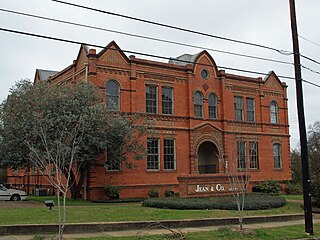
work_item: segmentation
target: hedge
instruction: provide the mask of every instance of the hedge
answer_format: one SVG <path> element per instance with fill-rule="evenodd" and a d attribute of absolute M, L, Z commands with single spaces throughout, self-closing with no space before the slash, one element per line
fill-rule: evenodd
<path fill-rule="evenodd" d="M 142 204 L 142 206 L 147 207 L 184 210 L 189 209 L 199 210 L 200 209 L 210 209 L 233 210 L 237 210 L 236 202 L 233 196 L 220 196 L 222 197 L 198 198 L 180 198 L 176 197 L 164 198 L 154 198 L 145 200 Z M 245 198 L 245 210 L 261 210 L 273 208 L 278 208 L 283 206 L 286 204 L 286 200 L 283 197 L 260 194 L 247 194 Z"/>
<path fill-rule="evenodd" d="M 93 200 L 90 202 L 97 203 L 132 203 L 141 202 L 145 200 L 145 198 L 129 198 L 125 199 L 115 199 L 99 200 Z"/>

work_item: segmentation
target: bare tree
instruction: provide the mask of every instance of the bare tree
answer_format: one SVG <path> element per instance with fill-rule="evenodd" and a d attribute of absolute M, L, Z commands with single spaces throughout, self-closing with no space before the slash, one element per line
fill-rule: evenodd
<path fill-rule="evenodd" d="M 243 213 L 245 206 L 245 197 L 248 191 L 248 187 L 250 182 L 250 164 L 253 164 L 254 158 L 257 157 L 257 142 L 255 138 L 251 138 L 249 143 L 246 138 L 243 138 L 241 134 L 234 133 L 232 137 L 233 139 L 231 146 L 230 161 L 225 160 L 225 170 L 228 176 L 230 187 L 230 191 L 231 191 L 237 206 L 238 213 L 238 217 L 240 230 L 244 229 L 243 228 Z M 247 156 L 247 150 L 249 147 L 249 156 Z"/>
<path fill-rule="evenodd" d="M 79 117 L 77 122 L 73 129 L 66 128 L 60 130 L 55 133 L 55 138 L 53 141 L 45 129 L 47 124 L 41 116 L 38 116 L 36 125 L 39 125 L 34 130 L 33 134 L 36 134 L 40 139 L 35 143 L 32 138 L 25 141 L 30 150 L 29 158 L 33 166 L 36 167 L 47 181 L 56 189 L 58 214 L 58 225 L 59 227 L 58 236 L 60 240 L 63 236 L 63 232 L 66 221 L 66 204 L 67 194 L 73 183 L 70 183 L 70 179 L 72 168 L 77 167 L 76 164 L 75 157 L 79 148 L 80 143 L 82 140 L 82 129 L 85 123 L 83 118 Z M 60 196 L 62 193 L 62 207 L 60 201 Z M 72 118 L 65 122 L 73 122 Z"/>

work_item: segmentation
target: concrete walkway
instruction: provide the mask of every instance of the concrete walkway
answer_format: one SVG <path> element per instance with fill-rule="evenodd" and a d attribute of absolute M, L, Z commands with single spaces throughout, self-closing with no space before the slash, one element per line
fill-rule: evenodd
<path fill-rule="evenodd" d="M 111 236 L 117 237 L 126 236 L 137 236 L 152 235 L 169 234 L 168 230 L 163 228 L 160 229 L 136 230 L 116 231 L 100 232 L 92 233 L 64 234 L 64 238 L 69 239 L 87 238 L 98 237 L 103 237 L 107 238 Z M 268 228 L 284 226 L 299 225 L 303 225 L 305 220 L 294 220 L 292 221 L 271 222 L 261 223 L 257 223 L 245 224 L 244 227 L 253 229 L 260 228 Z M 223 226 L 208 226 L 206 227 L 194 227 L 181 228 L 179 229 L 182 233 L 199 232 L 211 231 L 216 230 Z M 34 235 L 10 235 L 6 236 L 0 236 L 0 240 L 28 240 L 32 239 Z M 320 223 L 320 214 L 315 214 L 313 220 L 314 223 Z M 233 225 L 229 225 L 230 227 L 235 226 Z M 178 230 L 177 228 L 172 230 Z"/>

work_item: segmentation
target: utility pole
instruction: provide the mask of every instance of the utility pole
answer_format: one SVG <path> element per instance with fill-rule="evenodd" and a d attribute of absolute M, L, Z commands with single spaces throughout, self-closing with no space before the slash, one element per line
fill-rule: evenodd
<path fill-rule="evenodd" d="M 302 81 L 301 70 L 300 58 L 299 47 L 297 26 L 296 19 L 295 4 L 295 0 L 289 0 L 290 6 L 291 25 L 293 45 L 294 61 L 295 76 L 296 90 L 297 106 L 298 114 L 299 128 L 301 151 L 302 172 L 303 184 L 303 191 L 305 222 L 305 232 L 311 235 L 313 234 L 312 206 L 311 205 L 310 180 L 309 172 L 308 155 L 308 151 L 306 130 L 305 123 L 304 109 L 303 98 Z"/>

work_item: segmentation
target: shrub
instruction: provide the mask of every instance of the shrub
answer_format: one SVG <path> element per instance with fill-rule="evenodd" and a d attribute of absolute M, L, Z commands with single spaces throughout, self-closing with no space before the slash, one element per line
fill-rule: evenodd
<path fill-rule="evenodd" d="M 303 193 L 303 189 L 301 185 L 301 184 L 290 182 L 288 182 L 286 190 L 287 195 L 288 194 L 292 194 L 296 195 L 297 194 L 301 194 Z"/>
<path fill-rule="evenodd" d="M 159 197 L 159 193 L 157 189 L 153 188 L 151 188 L 148 193 L 150 198 L 158 198 Z"/>
<path fill-rule="evenodd" d="M 142 206 L 147 207 L 161 208 L 168 209 L 177 209 L 181 210 L 192 209 L 210 209 L 233 210 L 237 210 L 237 205 L 233 197 L 234 196 L 220 196 L 222 197 L 198 198 L 179 198 L 175 197 L 167 198 L 156 198 L 148 199 L 143 202 Z M 281 197 L 262 194 L 249 194 L 245 196 L 245 210 L 261 210 L 265 209 L 276 208 L 284 206 L 286 203 L 285 199 Z"/>
<path fill-rule="evenodd" d="M 165 197 L 173 197 L 175 193 L 173 193 L 175 192 L 170 189 L 167 189 L 165 192 Z"/>
<path fill-rule="evenodd" d="M 103 187 L 105 188 L 104 189 L 107 195 L 110 199 L 119 199 L 120 191 L 121 191 L 123 187 L 122 186 L 108 185 Z"/>
<path fill-rule="evenodd" d="M 265 181 L 256 185 L 256 186 L 252 188 L 253 192 L 256 192 L 269 194 L 278 195 L 280 190 L 282 189 L 281 185 L 277 182 L 274 180 L 269 180 Z"/>
<path fill-rule="evenodd" d="M 116 199 L 100 200 L 93 200 L 90 202 L 97 203 L 133 203 L 142 202 L 147 198 L 127 198 L 125 199 Z"/>
<path fill-rule="evenodd" d="M 48 238 L 46 236 L 36 235 L 32 237 L 32 240 L 44 240 Z"/>

